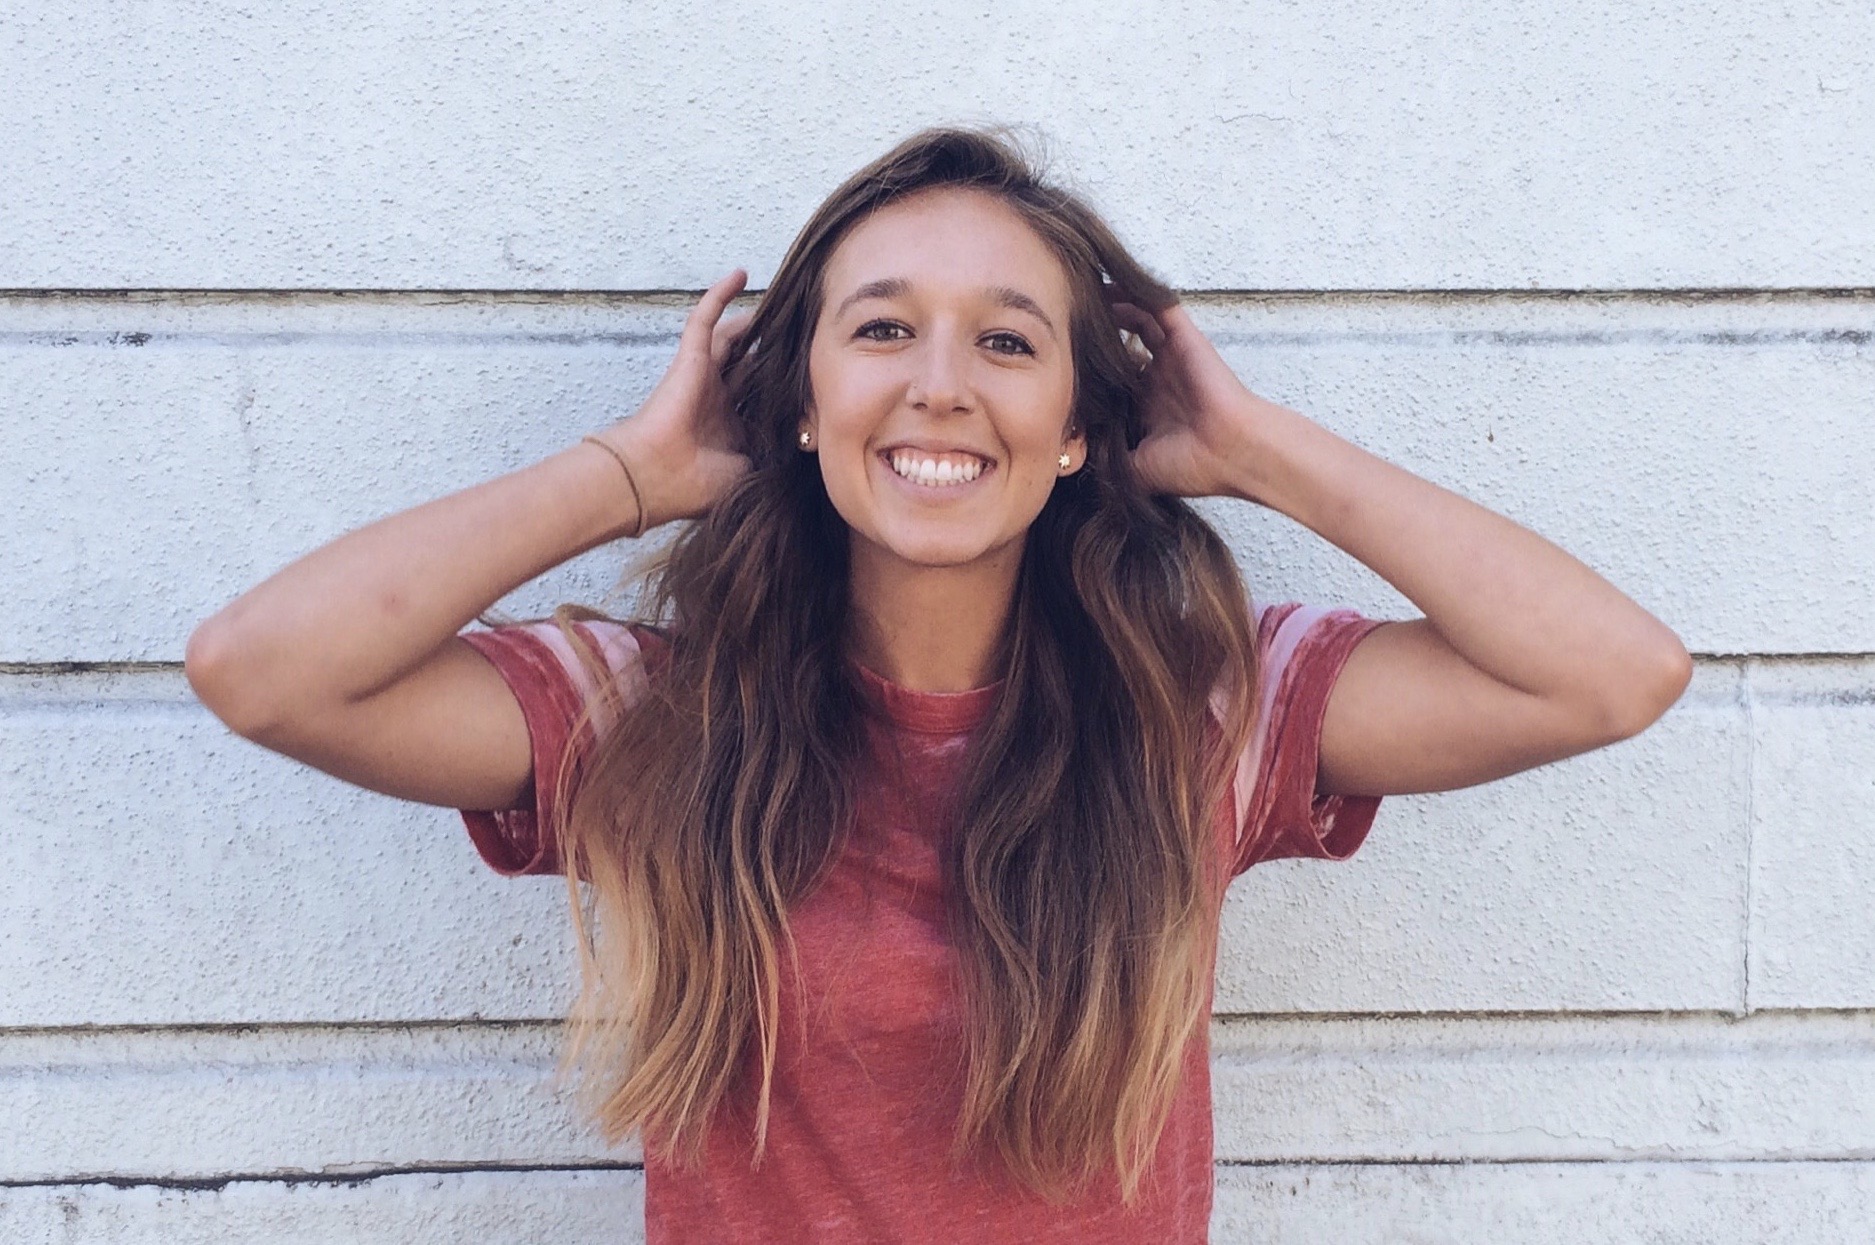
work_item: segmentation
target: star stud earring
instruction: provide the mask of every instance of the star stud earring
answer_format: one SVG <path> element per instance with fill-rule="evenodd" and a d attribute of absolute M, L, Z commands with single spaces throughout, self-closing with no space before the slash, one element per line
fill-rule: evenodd
<path fill-rule="evenodd" d="M 1061 470 L 1065 471 L 1071 466 L 1071 457 L 1068 452 L 1064 451 L 1058 456 L 1058 464 Z"/>
<path fill-rule="evenodd" d="M 812 441 L 812 435 L 810 431 L 804 429 L 799 432 L 798 437 L 798 442 L 801 449 L 806 450 L 810 448 Z"/>

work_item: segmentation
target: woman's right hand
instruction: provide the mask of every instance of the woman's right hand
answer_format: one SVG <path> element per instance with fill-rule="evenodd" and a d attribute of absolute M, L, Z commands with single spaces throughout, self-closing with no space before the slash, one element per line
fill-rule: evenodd
<path fill-rule="evenodd" d="M 640 532 L 673 520 L 700 517 L 750 466 L 750 460 L 736 448 L 721 369 L 730 347 L 746 331 L 753 316 L 745 313 L 724 319 L 723 312 L 746 285 L 747 273 L 738 268 L 708 288 L 685 321 L 675 359 L 636 414 L 596 435 L 621 452 L 629 462 L 645 508 Z"/>

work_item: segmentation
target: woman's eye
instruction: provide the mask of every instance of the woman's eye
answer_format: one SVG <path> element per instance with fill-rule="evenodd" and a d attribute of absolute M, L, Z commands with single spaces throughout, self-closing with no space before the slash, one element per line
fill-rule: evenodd
<path fill-rule="evenodd" d="M 898 335 L 906 332 L 905 326 L 886 320 L 876 320 L 862 325 L 855 333 L 856 337 L 879 341 L 896 340 Z"/>
<path fill-rule="evenodd" d="M 1034 354 L 1032 346 L 1020 336 L 1011 332 L 998 332 L 989 335 L 986 340 L 993 350 L 1004 353 Z"/>

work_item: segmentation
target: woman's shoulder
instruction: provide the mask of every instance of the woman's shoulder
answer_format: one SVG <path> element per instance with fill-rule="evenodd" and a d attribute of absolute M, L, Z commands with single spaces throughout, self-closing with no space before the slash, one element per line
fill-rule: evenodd
<path fill-rule="evenodd" d="M 1252 605 L 1259 687 L 1263 695 L 1264 711 L 1287 675 L 1316 666 L 1323 651 L 1351 646 L 1348 641 L 1365 635 L 1384 621 L 1364 615 L 1354 608 L 1289 601 Z"/>
<path fill-rule="evenodd" d="M 668 658 L 671 640 L 665 628 L 581 611 L 547 618 L 508 622 L 462 633 L 462 637 L 489 658 L 514 682 L 521 680 L 559 685 L 574 705 L 596 704 L 604 700 L 603 691 L 623 692 L 628 699 Z"/>
<path fill-rule="evenodd" d="M 1332 687 L 1356 645 L 1383 622 L 1352 609 L 1289 601 L 1252 608 L 1256 627 L 1256 697 L 1253 733 L 1239 759 L 1233 786 L 1236 839 L 1234 874 L 1262 860 L 1297 855 L 1343 860 L 1359 846 L 1377 808 L 1378 798 L 1323 797 L 1316 791 L 1321 732 Z"/>

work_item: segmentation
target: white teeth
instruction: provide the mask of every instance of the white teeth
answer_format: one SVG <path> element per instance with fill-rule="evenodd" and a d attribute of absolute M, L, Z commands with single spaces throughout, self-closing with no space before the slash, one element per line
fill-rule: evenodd
<path fill-rule="evenodd" d="M 901 451 L 890 455 L 890 465 L 897 474 L 922 485 L 939 486 L 971 482 L 982 473 L 985 464 L 981 460 L 971 459 L 958 462 L 922 457 L 910 451 Z"/>

